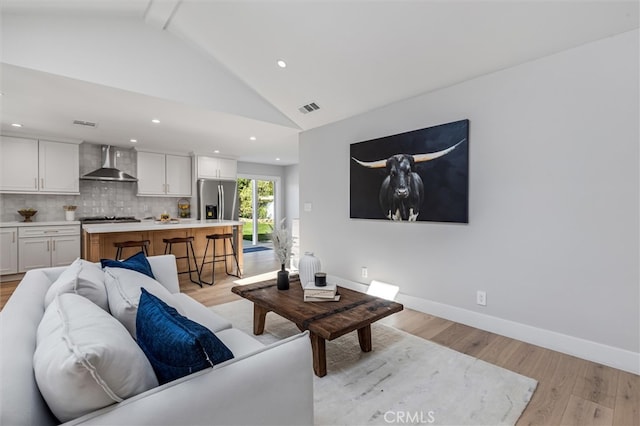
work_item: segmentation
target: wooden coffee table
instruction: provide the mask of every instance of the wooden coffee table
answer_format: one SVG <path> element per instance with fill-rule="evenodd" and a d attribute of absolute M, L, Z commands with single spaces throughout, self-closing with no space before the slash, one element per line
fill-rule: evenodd
<path fill-rule="evenodd" d="M 357 330 L 360 347 L 364 353 L 372 350 L 371 335 L 371 323 L 402 310 L 404 305 L 338 286 L 338 293 L 342 296 L 338 302 L 304 302 L 302 289 L 298 277 L 291 277 L 290 290 L 277 290 L 275 279 L 246 285 L 234 286 L 231 291 L 254 303 L 254 334 L 259 335 L 264 332 L 266 314 L 271 311 L 293 322 L 301 331 L 309 330 L 312 348 L 314 373 L 319 377 L 326 376 L 326 353 L 325 342 Z"/>

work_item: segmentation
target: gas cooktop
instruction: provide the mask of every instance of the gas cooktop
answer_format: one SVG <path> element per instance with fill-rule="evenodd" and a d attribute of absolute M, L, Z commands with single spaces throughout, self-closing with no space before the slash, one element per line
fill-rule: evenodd
<path fill-rule="evenodd" d="M 119 216 L 96 216 L 92 217 L 84 217 L 79 219 L 82 224 L 89 224 L 110 223 L 126 223 L 141 222 L 141 220 L 131 216 L 117 217 Z"/>

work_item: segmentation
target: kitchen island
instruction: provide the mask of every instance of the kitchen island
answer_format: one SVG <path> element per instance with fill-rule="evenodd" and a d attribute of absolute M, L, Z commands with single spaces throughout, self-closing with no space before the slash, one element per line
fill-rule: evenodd
<path fill-rule="evenodd" d="M 87 224 L 82 226 L 82 258 L 90 261 L 97 262 L 103 258 L 115 259 L 116 250 L 113 243 L 135 240 L 149 240 L 149 255 L 159 255 L 164 254 L 165 246 L 162 239 L 194 236 L 193 246 L 198 264 L 200 268 L 207 241 L 206 235 L 215 234 L 234 233 L 233 239 L 237 254 L 240 270 L 238 275 L 242 276 L 243 265 L 242 244 L 242 222 L 226 220 L 206 220 L 180 219 L 182 220 L 162 223 L 152 220 L 133 223 L 121 223 Z M 186 256 L 184 244 L 173 245 L 173 253 L 177 257 Z M 139 248 L 124 248 L 122 255 L 125 258 L 140 250 Z M 186 259 L 179 259 L 178 264 L 179 271 L 184 271 L 188 269 Z M 216 242 L 216 254 L 221 254 L 223 250 L 223 240 Z M 230 271 L 235 268 L 235 264 L 230 256 L 227 260 Z M 213 240 L 206 257 L 211 261 Z M 222 262 L 216 264 L 216 268 L 223 268 Z M 231 254 L 231 248 L 227 242 L 227 252 Z M 211 270 L 208 264 L 205 270 Z"/>

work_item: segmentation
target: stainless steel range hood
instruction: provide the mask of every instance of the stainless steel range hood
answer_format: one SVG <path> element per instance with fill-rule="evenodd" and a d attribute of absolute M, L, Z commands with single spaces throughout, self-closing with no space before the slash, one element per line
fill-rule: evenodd
<path fill-rule="evenodd" d="M 137 182 L 138 179 L 116 168 L 116 148 L 109 145 L 104 145 L 101 147 L 102 153 L 102 167 L 84 175 L 79 179 L 84 180 L 113 181 L 128 182 Z"/>

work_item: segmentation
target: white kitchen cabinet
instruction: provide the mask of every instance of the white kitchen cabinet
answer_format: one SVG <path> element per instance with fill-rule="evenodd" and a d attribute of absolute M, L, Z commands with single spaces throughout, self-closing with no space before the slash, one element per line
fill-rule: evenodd
<path fill-rule="evenodd" d="M 166 163 L 164 154 L 145 152 L 138 151 L 137 154 L 137 189 L 138 195 L 164 195 L 165 191 L 165 175 Z"/>
<path fill-rule="evenodd" d="M 0 191 L 23 192 L 37 192 L 39 184 L 38 173 L 38 140 L 2 136 L 0 139 Z"/>
<path fill-rule="evenodd" d="M 191 157 L 140 151 L 137 151 L 137 166 L 138 190 L 137 194 L 140 196 L 183 196 L 190 197 L 192 185 Z"/>
<path fill-rule="evenodd" d="M 40 226 L 20 227 L 18 230 L 18 272 L 25 272 L 32 269 L 56 266 L 65 266 L 71 264 L 74 260 L 80 256 L 80 229 L 79 225 L 63 225 L 59 226 Z"/>
<path fill-rule="evenodd" d="M 80 234 L 76 235 L 51 237 L 51 266 L 53 267 L 70 265 L 74 261 L 80 256 Z"/>
<path fill-rule="evenodd" d="M 192 190 L 192 183 L 193 179 L 191 171 L 191 167 L 192 161 L 191 157 L 186 156 L 166 155 L 166 174 L 167 194 L 174 196 L 191 196 Z"/>
<path fill-rule="evenodd" d="M 27 193 L 79 194 L 79 149 L 78 144 L 2 136 L 0 140 L 0 192 Z"/>
<path fill-rule="evenodd" d="M 237 160 L 203 156 L 197 156 L 197 177 L 200 179 L 212 179 L 235 180 L 237 179 Z"/>
<path fill-rule="evenodd" d="M 40 192 L 57 193 L 79 193 L 79 146 L 75 144 L 56 142 L 41 140 L 39 142 L 39 166 Z"/>
<path fill-rule="evenodd" d="M 51 267 L 51 237 L 42 237 L 40 238 L 23 238 L 19 240 L 19 272 L 25 272 L 32 269 Z"/>
<path fill-rule="evenodd" d="M 9 227 L 7 228 L 0 228 L 0 275 L 11 274 L 17 273 L 18 269 L 18 244 L 17 227 Z"/>

